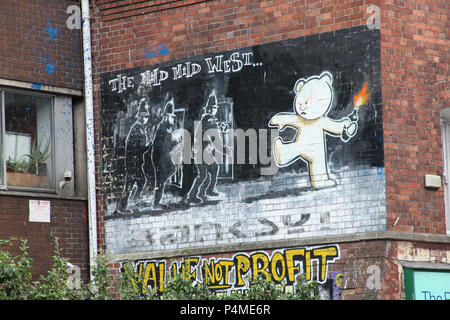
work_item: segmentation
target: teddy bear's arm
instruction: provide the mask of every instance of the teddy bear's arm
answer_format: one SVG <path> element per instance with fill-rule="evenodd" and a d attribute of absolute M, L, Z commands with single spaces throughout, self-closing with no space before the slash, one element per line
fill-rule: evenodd
<path fill-rule="evenodd" d="M 269 122 L 269 126 L 273 127 L 277 127 L 280 129 L 278 130 L 282 130 L 287 126 L 291 126 L 298 129 L 300 126 L 298 120 L 298 116 L 294 113 L 279 113 L 275 115 L 274 115 Z"/>
<path fill-rule="evenodd" d="M 332 134 L 339 135 L 343 133 L 344 129 L 344 128 L 349 126 L 351 122 L 348 118 L 343 118 L 339 120 L 336 120 L 328 118 L 323 118 L 322 124 L 323 130 L 327 131 L 327 132 Z"/>

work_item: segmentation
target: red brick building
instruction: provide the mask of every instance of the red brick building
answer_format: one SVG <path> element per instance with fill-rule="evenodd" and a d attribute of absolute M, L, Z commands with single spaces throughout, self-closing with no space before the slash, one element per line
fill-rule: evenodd
<path fill-rule="evenodd" d="M 187 270 L 196 282 L 209 281 L 212 289 L 220 291 L 243 289 L 260 273 L 274 280 L 294 284 L 300 272 L 319 282 L 323 299 L 448 299 L 450 238 L 450 219 L 447 190 L 449 99 L 447 37 L 448 2 L 444 1 L 255 1 L 243 0 L 128 1 L 90 0 L 90 16 L 92 59 L 96 180 L 96 207 L 89 207 L 88 169 L 91 154 L 85 145 L 86 127 L 81 40 L 80 2 L 76 1 L 30 1 L 3 5 L 2 36 L 0 87 L 2 115 L 2 172 L 0 176 L 0 239 L 12 236 L 28 238 L 37 276 L 50 267 L 52 237 L 59 237 L 64 254 L 88 277 L 89 263 L 89 237 L 91 209 L 96 214 L 98 246 L 107 250 L 114 275 L 119 273 L 123 262 L 134 260 L 150 287 L 161 287 L 171 272 Z M 27 154 L 37 149 L 46 154 L 46 172 L 39 169 Z M 15 180 L 16 172 L 40 177 Z"/>
<path fill-rule="evenodd" d="M 80 30 L 73 23 L 71 16 L 79 5 L 78 1 L 1 1 L 0 66 L 1 151 L 0 188 L 0 239 L 13 237 L 28 240 L 29 254 L 33 261 L 33 277 L 37 279 L 51 268 L 54 247 L 52 242 L 57 237 L 64 256 L 79 270 L 82 279 L 88 279 L 89 267 L 86 173 L 85 126 L 83 100 L 83 71 Z"/>
<path fill-rule="evenodd" d="M 440 287 L 423 289 L 421 276 L 429 276 L 429 283 L 448 283 L 450 243 L 449 238 L 449 208 L 445 206 L 447 157 L 443 150 L 450 93 L 448 82 L 448 3 L 444 1 L 224 1 L 118 1 L 99 0 L 91 2 L 93 71 L 94 78 L 98 192 L 99 241 L 111 255 L 111 264 L 119 273 L 121 262 L 132 259 L 139 262 L 140 270 L 149 276 L 148 285 L 158 288 L 172 267 L 182 268 L 181 260 L 188 261 L 192 277 L 199 281 L 211 280 L 214 290 L 242 289 L 250 278 L 261 273 L 292 284 L 300 271 L 320 282 L 323 297 L 330 299 L 445 299 L 450 294 Z M 215 128 L 223 140 L 215 140 L 203 130 L 198 139 L 195 133 L 198 123 Z M 211 163 L 196 161 L 196 142 L 205 157 L 215 150 Z M 175 257 L 179 264 L 172 265 L 169 257 Z M 308 101 L 317 111 L 308 111 Z"/>

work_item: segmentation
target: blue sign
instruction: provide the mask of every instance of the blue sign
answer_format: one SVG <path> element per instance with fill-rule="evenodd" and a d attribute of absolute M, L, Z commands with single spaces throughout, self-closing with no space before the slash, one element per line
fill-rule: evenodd
<path fill-rule="evenodd" d="M 450 272 L 442 272 L 430 271 L 414 270 L 413 276 L 414 282 L 414 300 L 450 300 Z"/>

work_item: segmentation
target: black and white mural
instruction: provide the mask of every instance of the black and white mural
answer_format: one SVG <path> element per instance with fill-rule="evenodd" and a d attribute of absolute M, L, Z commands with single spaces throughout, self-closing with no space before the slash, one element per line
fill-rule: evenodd
<path fill-rule="evenodd" d="M 170 216 L 182 224 L 177 228 L 173 228 L 166 244 L 182 243 L 205 244 L 204 234 L 191 218 L 198 214 L 211 223 L 216 243 L 227 240 L 225 234 L 232 234 L 235 238 L 269 236 L 274 238 L 281 233 L 299 235 L 314 220 L 310 235 L 319 230 L 328 230 L 336 210 L 330 207 L 330 198 L 342 197 L 341 216 L 351 215 L 349 202 L 358 202 L 362 184 L 368 182 L 379 196 L 375 204 L 367 197 L 364 205 L 376 208 L 376 215 L 355 220 L 373 220 L 375 229 L 383 227 L 384 176 L 381 103 L 379 31 L 360 27 L 189 58 L 178 61 L 102 74 L 101 97 L 102 161 L 102 185 L 105 197 L 106 220 L 127 222 L 140 217 L 149 218 L 149 229 L 140 238 L 145 249 L 165 249 L 160 230 L 165 230 L 164 218 Z M 161 227 L 156 231 L 150 231 L 152 222 Z M 321 204 L 320 214 L 313 220 L 314 213 Z M 274 202 L 281 209 L 274 211 Z M 288 204 L 303 203 L 305 207 Z M 252 230 L 249 237 L 244 229 Z M 111 239 L 116 242 L 117 232 Z"/>

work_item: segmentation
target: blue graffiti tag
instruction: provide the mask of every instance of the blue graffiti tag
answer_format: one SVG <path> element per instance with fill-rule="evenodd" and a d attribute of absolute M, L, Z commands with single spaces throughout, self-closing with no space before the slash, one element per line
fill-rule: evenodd
<path fill-rule="evenodd" d="M 169 51 L 166 46 L 162 45 L 161 45 L 159 49 L 155 51 L 148 51 L 143 55 L 150 59 L 154 58 L 158 54 L 166 56 L 169 54 Z"/>

